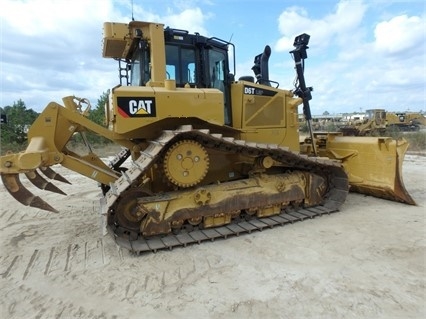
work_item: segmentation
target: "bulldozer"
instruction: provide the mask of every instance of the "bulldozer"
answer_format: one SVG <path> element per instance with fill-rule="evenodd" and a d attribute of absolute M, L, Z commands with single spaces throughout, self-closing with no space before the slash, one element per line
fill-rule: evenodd
<path fill-rule="evenodd" d="M 28 130 L 28 145 L 24 152 L 2 155 L 0 171 L 3 184 L 11 195 L 23 205 L 53 212 L 60 212 L 22 185 L 19 175 L 24 174 L 38 188 L 64 194 L 52 181 L 69 182 L 54 171 L 51 166 L 61 165 L 98 183 L 101 190 L 100 215 L 107 232 L 111 233 L 118 245 L 137 253 L 160 250 L 251 232 L 338 211 L 350 190 L 407 204 L 415 204 L 402 182 L 402 164 L 408 144 L 404 139 L 396 140 L 386 137 L 346 137 L 336 133 L 312 133 L 302 141 L 299 136 L 298 107 L 303 104 L 303 112 L 308 124 L 312 118 L 309 102 L 312 98 L 312 88 L 305 85 L 304 68 L 310 36 L 304 33 L 294 38 L 294 48 L 290 53 L 295 62 L 296 80 L 294 89 L 279 89 L 279 83 L 269 78 L 268 61 L 272 50 L 267 44 L 262 52 L 254 57 L 253 76 L 235 77 L 235 46 L 228 41 L 168 27 L 160 23 L 132 21 L 128 23 L 105 22 L 103 28 L 102 56 L 118 60 L 120 84 L 111 89 L 105 108 L 105 126 L 99 125 L 88 119 L 91 104 L 87 99 L 69 96 L 63 98 L 63 104 L 50 102 Z M 121 146 L 122 150 L 109 163 L 94 153 L 86 137 L 87 132 L 98 134 Z M 87 153 L 81 154 L 69 148 L 69 140 L 79 134 Z"/>
<path fill-rule="evenodd" d="M 416 112 L 387 112 L 386 117 L 386 123 L 388 128 L 396 130 L 405 132 L 410 131 L 419 131 L 422 126 L 423 128 L 426 124 L 426 117 L 420 113 Z"/>
<path fill-rule="evenodd" d="M 388 112 L 383 109 L 370 109 L 366 111 L 366 116 L 364 120 L 352 122 L 347 125 L 341 127 L 340 130 L 345 136 L 368 136 L 375 135 L 384 136 L 387 130 L 406 132 L 415 131 L 419 131 L 421 127 L 426 124 L 426 118 L 421 113 L 411 112 L 396 112 L 398 113 Z"/>
<path fill-rule="evenodd" d="M 387 125 L 387 119 L 388 113 L 383 109 L 370 109 L 366 111 L 366 115 L 364 120 L 360 121 L 354 121 L 349 123 L 349 125 L 341 126 L 340 131 L 346 136 L 360 136 L 383 135 L 386 133 Z"/>

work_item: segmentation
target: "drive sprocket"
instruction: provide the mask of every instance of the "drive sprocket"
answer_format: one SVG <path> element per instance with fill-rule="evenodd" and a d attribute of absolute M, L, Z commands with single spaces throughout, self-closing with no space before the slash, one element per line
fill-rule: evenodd
<path fill-rule="evenodd" d="M 163 164 L 165 174 L 171 183 L 183 188 L 190 187 L 196 185 L 202 181 L 206 175 L 209 169 L 209 157 L 207 151 L 199 142 L 186 139 L 187 140 L 182 140 L 172 145 L 167 151 L 164 157 Z"/>

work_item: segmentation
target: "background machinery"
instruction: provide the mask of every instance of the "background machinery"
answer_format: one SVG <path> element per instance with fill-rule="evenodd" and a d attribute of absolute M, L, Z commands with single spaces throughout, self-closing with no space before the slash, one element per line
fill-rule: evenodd
<path fill-rule="evenodd" d="M 387 127 L 391 129 L 395 129 L 399 131 L 417 131 L 426 126 L 426 118 L 423 114 L 416 112 L 387 112 L 386 117 L 386 121 Z"/>
<path fill-rule="evenodd" d="M 383 137 L 377 138 L 344 137 L 337 134 L 310 135 L 303 143 L 299 142 L 298 106 L 302 104 L 308 124 L 311 118 L 309 103 L 312 89 L 306 86 L 303 74 L 309 37 L 306 33 L 296 37 L 291 53 L 295 61 L 297 84 L 294 90 L 279 89 L 277 83 L 268 78 L 268 61 L 271 51 L 268 45 L 254 60 L 255 77 L 245 76 L 234 79 L 235 69 L 231 73 L 227 50 L 234 50 L 233 44 L 215 37 L 210 38 L 154 23 L 133 21 L 128 24 L 108 22 L 104 24 L 103 57 L 118 59 L 120 66 L 120 84 L 112 89 L 106 109 L 106 128 L 88 120 L 89 104 L 87 100 L 70 96 L 63 99 L 64 106 L 51 101 L 28 131 L 28 147 L 24 152 L 2 156 L 0 171 L 4 186 L 23 205 L 58 212 L 41 198 L 34 195 L 21 184 L 19 174 L 24 173 L 38 188 L 63 193 L 39 173 L 56 180 L 68 182 L 52 170 L 51 166 L 59 164 L 100 183 L 103 194 L 101 212 L 107 226 L 119 245 L 138 252 L 168 248 L 179 245 L 233 235 L 338 210 L 346 198 L 349 189 L 371 195 L 411 204 L 415 203 L 405 189 L 401 177 L 402 161 L 408 145 L 406 141 Z M 88 131 L 101 135 L 122 146 L 123 150 L 107 165 L 88 146 L 86 155 L 73 152 L 67 144 L 74 134 L 83 134 Z M 129 158 L 130 164 L 126 167 L 122 164 Z"/>
<path fill-rule="evenodd" d="M 384 136 L 388 130 L 394 130 L 403 132 L 412 131 L 418 131 L 421 127 L 426 125 L 426 118 L 421 113 L 411 112 L 388 112 L 383 109 L 370 109 L 366 111 L 366 116 L 364 120 L 353 121 L 347 125 L 341 127 L 340 130 L 345 136 Z"/>
<path fill-rule="evenodd" d="M 374 135 L 381 136 L 386 133 L 387 123 L 387 112 L 383 109 L 370 109 L 366 110 L 366 114 L 365 119 L 361 120 L 352 121 L 347 125 L 340 128 L 340 131 L 346 136 L 369 136 Z"/>

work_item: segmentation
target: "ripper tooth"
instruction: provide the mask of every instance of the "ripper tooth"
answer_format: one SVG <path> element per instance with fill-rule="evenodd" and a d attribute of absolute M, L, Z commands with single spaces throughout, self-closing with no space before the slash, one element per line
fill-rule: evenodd
<path fill-rule="evenodd" d="M 66 195 L 67 194 L 50 182 L 44 179 L 37 171 L 38 170 L 34 170 L 26 173 L 25 174 L 31 183 L 40 189 L 49 191 L 60 194 Z"/>
<path fill-rule="evenodd" d="M 68 184 L 72 184 L 69 181 L 58 173 L 57 173 L 52 169 L 49 167 L 41 167 L 40 170 L 43 174 L 51 179 L 52 179 L 63 182 Z"/>
<path fill-rule="evenodd" d="M 2 174 L 1 177 L 2 181 L 6 188 L 9 192 L 17 201 L 26 206 L 28 206 L 57 213 L 58 211 L 52 207 L 38 196 L 36 196 L 23 186 L 19 178 L 19 174 Z"/>

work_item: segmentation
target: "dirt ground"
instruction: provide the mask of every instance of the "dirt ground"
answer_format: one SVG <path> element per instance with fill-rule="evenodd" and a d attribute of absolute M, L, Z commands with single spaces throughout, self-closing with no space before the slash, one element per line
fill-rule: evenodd
<path fill-rule="evenodd" d="M 293 224 L 222 240 L 139 256 L 134 256 L 116 246 L 111 237 L 100 235 L 98 212 L 99 189 L 95 183 L 58 166 L 54 169 L 70 180 L 74 185 L 58 185 L 69 195 L 65 198 L 59 195 L 44 193 L 44 199 L 61 212 L 55 214 L 21 206 L 0 186 L 1 251 L 0 256 L 0 316 L 4 318 L 426 318 L 425 218 L 426 190 L 425 176 L 426 156 L 407 155 L 404 163 L 403 174 L 406 187 L 419 205 L 411 206 L 351 193 L 340 212 Z M 25 186 L 37 193 L 22 177 Z"/>

